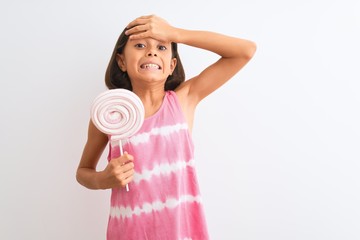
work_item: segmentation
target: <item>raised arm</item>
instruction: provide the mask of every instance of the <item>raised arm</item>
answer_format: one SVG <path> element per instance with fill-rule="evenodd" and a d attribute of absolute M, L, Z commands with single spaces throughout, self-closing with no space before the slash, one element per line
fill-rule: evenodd
<path fill-rule="evenodd" d="M 238 72 L 252 57 L 256 50 L 256 46 L 253 42 L 246 40 L 227 36 L 213 32 L 203 31 L 193 31 L 181 29 L 177 29 L 178 43 L 182 43 L 187 45 L 204 49 L 215 53 L 221 56 L 220 59 L 205 69 L 200 74 L 185 82 L 183 87 L 188 89 L 188 95 L 196 104 L 221 86 Z"/>
<path fill-rule="evenodd" d="M 202 31 L 188 30 L 174 27 L 170 25 L 165 21 L 157 16 L 152 15 L 150 16 L 144 16 L 136 19 L 128 25 L 129 29 L 126 34 L 132 35 L 129 38 L 136 39 L 150 37 L 165 42 L 167 41 L 180 43 L 210 51 L 220 55 L 220 59 L 205 69 L 198 75 L 190 79 L 180 86 L 182 92 L 185 92 L 188 98 L 194 106 L 204 98 L 222 85 L 237 73 L 252 57 L 256 50 L 256 46 L 253 42 L 243 39 L 227 36 L 217 33 L 206 31 Z"/>

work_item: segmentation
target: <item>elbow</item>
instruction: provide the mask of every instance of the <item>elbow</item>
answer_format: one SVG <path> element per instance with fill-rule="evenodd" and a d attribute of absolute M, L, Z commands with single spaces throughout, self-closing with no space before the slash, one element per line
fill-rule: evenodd
<path fill-rule="evenodd" d="M 80 184 L 82 185 L 81 182 L 80 178 L 79 169 L 77 169 L 75 176 L 76 181 Z"/>
<path fill-rule="evenodd" d="M 234 64 L 237 66 L 238 70 L 239 70 L 250 61 L 253 57 L 256 51 L 257 47 L 255 43 L 247 40 L 245 44 L 243 43 L 235 59 Z"/>
<path fill-rule="evenodd" d="M 246 51 L 244 51 L 244 53 L 243 57 L 247 60 L 249 61 L 254 55 L 257 49 L 257 47 L 256 43 L 252 42 L 253 41 L 248 41 L 248 46 L 246 47 Z"/>
<path fill-rule="evenodd" d="M 76 181 L 81 185 L 84 186 L 83 180 L 80 168 L 78 168 L 76 172 L 75 177 Z"/>

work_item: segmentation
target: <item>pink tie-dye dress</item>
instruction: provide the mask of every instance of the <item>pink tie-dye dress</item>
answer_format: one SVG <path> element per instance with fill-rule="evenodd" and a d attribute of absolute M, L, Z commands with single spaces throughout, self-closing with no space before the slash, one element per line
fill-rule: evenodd
<path fill-rule="evenodd" d="M 194 148 L 187 124 L 180 106 L 175 92 L 167 91 L 160 109 L 152 116 L 146 119 L 138 133 L 123 143 L 123 150 L 134 156 L 135 173 L 133 181 L 129 185 L 130 190 L 127 192 L 125 188 L 112 189 L 110 213 L 107 234 L 107 240 L 209 240 L 194 164 Z M 110 144 L 109 160 L 119 156 L 119 146 Z"/>

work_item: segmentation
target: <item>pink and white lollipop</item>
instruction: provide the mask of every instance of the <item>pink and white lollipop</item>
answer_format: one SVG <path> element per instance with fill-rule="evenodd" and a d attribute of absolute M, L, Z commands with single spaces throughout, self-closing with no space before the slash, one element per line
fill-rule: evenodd
<path fill-rule="evenodd" d="M 139 130 L 143 123 L 145 113 L 143 104 L 139 97 L 131 91 L 124 89 L 111 89 L 113 90 L 108 90 L 98 95 L 93 102 L 91 109 L 91 119 L 95 126 L 102 132 L 110 136 L 111 142 L 117 141 L 119 142 L 120 152 L 123 156 L 123 152 L 121 140 L 127 139 L 133 135 Z M 128 191 L 128 187 L 126 184 L 126 188 Z"/>

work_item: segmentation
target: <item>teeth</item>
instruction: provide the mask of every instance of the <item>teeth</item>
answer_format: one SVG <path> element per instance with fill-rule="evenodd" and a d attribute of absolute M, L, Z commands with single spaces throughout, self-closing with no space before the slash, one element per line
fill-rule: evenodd
<path fill-rule="evenodd" d="M 159 69 L 159 66 L 156 64 L 148 63 L 150 64 L 146 64 L 142 65 L 143 68 L 150 69 L 150 68 L 153 69 L 151 68 L 155 69 Z"/>

